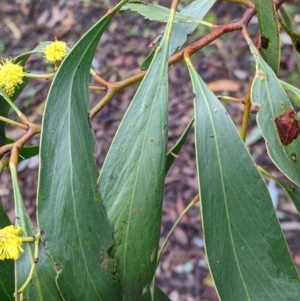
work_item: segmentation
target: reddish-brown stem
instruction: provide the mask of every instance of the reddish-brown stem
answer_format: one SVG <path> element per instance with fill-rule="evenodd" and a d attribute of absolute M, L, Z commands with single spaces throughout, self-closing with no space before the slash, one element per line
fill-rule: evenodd
<path fill-rule="evenodd" d="M 2 155 L 6 153 L 11 152 L 10 158 L 10 162 L 11 162 L 16 165 L 18 161 L 18 156 L 22 148 L 32 137 L 41 132 L 41 126 L 37 124 L 30 122 L 24 114 L 23 114 L 19 116 L 19 117 L 24 124 L 28 127 L 27 131 L 23 136 L 13 143 L 4 145 L 5 146 L 0 147 L 0 155 Z"/>
<path fill-rule="evenodd" d="M 107 92 L 107 88 L 105 87 L 93 86 L 89 86 L 89 90 L 91 91 L 106 92 Z"/>
<path fill-rule="evenodd" d="M 189 57 L 210 43 L 226 33 L 235 31 L 240 30 L 247 26 L 249 22 L 256 12 L 256 8 L 252 6 L 247 9 L 243 15 L 240 20 L 228 24 L 224 24 L 219 26 L 209 34 L 177 53 L 170 57 L 168 64 L 172 65 L 179 61 L 183 59 L 184 56 Z M 108 87 L 107 94 L 91 109 L 90 113 L 90 117 L 94 118 L 113 97 L 116 93 L 125 88 L 129 86 L 142 80 L 146 73 L 145 71 L 142 71 L 121 81 L 112 83 L 110 82 L 106 82 L 106 86 Z M 275 0 L 274 2 L 277 10 L 286 0 Z M 101 84 L 104 84 L 104 80 L 101 78 Z"/>
<path fill-rule="evenodd" d="M 97 83 L 98 82 L 101 86 L 102 85 L 106 87 L 109 83 L 96 73 L 95 74 L 94 72 L 93 77 Z"/>
<path fill-rule="evenodd" d="M 179 4 L 180 0 L 173 0 L 171 6 L 171 10 L 175 11 L 176 12 L 178 4 Z"/>

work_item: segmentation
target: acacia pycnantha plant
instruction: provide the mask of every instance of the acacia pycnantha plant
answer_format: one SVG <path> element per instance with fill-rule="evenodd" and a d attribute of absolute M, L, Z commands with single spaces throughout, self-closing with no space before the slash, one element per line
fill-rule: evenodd
<path fill-rule="evenodd" d="M 15 211 L 15 225 L 10 225 L 4 209 L 0 207 L 0 300 L 56 301 L 93 300 L 170 300 L 155 284 L 155 271 L 167 240 L 159 245 L 164 182 L 167 172 L 178 155 L 190 128 L 194 123 L 196 161 L 199 183 L 199 192 L 184 212 L 199 201 L 208 267 L 220 300 L 225 301 L 240 300 L 265 301 L 300 300 L 299 276 L 291 257 L 262 174 L 275 180 L 286 192 L 300 210 L 300 146 L 298 117 L 284 89 L 289 89 L 299 97 L 300 91 L 295 87 L 278 79 L 280 56 L 279 30 L 283 30 L 290 36 L 300 68 L 300 37 L 283 5 L 286 0 L 228 0 L 228 10 L 232 1 L 244 6 L 244 14 L 236 21 L 221 26 L 201 21 L 216 0 L 195 0 L 180 12 L 176 12 L 179 0 L 173 0 L 170 9 L 137 1 L 122 0 L 104 16 L 70 50 L 65 41 L 42 42 L 34 49 L 15 58 L 2 58 L 0 64 L 0 171 L 9 166 L 13 183 Z M 139 73 L 117 82 L 109 82 L 100 76 L 101 70 L 91 70 L 91 63 L 99 41 L 111 20 L 121 10 L 130 10 L 141 14 L 148 19 L 167 22 L 164 34 L 150 56 L 145 60 Z M 192 55 L 219 37 L 233 31 L 240 31 L 248 45 L 256 64 L 256 71 L 245 98 L 215 97 L 193 66 Z M 194 95 L 194 117 L 174 147 L 168 151 L 168 66 L 184 60 L 191 79 Z M 90 122 L 119 91 L 141 80 L 141 82 L 120 124 L 99 175 L 94 158 L 95 141 Z M 19 158 L 28 158 L 39 153 L 40 163 L 37 193 L 37 226 L 33 224 L 25 209 L 18 181 L 16 168 Z M 42 124 L 32 123 L 17 107 L 14 102 L 31 78 L 52 79 L 52 84 L 47 97 Z M 254 113 L 272 161 L 293 184 L 288 186 L 254 163 L 244 143 L 247 135 L 249 112 Z M 26 71 L 26 62 L 29 56 L 40 51 L 47 63 L 53 64 L 53 74 L 34 74 Z M 221 99 L 244 103 L 244 112 L 240 134 L 221 103 Z M 210 26 L 210 33 L 189 45 L 183 46 L 187 38 L 198 26 Z M 26 134 L 14 142 L 5 137 L 5 123 L 24 129 Z M 255 45 L 248 33 L 248 24 L 256 14 L 258 18 L 259 30 Z M 89 90 L 100 91 L 105 95 L 94 107 L 89 107 Z M 26 149 L 25 144 L 37 134 L 42 134 L 39 146 Z M 9 108 L 14 110 L 20 120 L 16 121 L 8 117 Z M 88 85 L 90 76 L 99 86 Z"/>

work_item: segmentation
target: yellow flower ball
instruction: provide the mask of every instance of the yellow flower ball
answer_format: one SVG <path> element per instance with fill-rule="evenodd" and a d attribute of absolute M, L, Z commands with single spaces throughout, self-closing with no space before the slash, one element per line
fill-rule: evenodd
<path fill-rule="evenodd" d="M 0 88 L 1 88 L 5 91 L 8 96 L 12 96 L 14 94 L 15 90 L 16 87 L 23 82 L 24 73 L 23 68 L 23 67 L 18 64 L 13 63 L 11 60 L 7 59 L 2 59 L 1 63 L 0 64 Z"/>
<path fill-rule="evenodd" d="M 20 227 L 15 228 L 13 225 L 6 227 L 2 229 L 0 229 L 0 260 L 8 259 L 12 259 L 17 260 L 24 251 L 22 247 L 22 239 L 19 237 L 23 229 Z"/>
<path fill-rule="evenodd" d="M 44 57 L 47 61 L 52 63 L 56 65 L 59 62 L 66 56 L 67 50 L 67 44 L 64 42 L 55 40 L 55 41 L 45 47 L 44 52 Z"/>

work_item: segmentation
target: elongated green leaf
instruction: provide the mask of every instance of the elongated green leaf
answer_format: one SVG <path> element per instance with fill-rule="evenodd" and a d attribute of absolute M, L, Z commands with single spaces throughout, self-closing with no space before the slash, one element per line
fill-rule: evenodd
<path fill-rule="evenodd" d="M 197 73 L 188 60 L 188 66 L 193 85 L 195 96 L 195 121 L 197 166 L 201 199 L 201 210 L 206 252 L 210 270 L 221 301 L 241 300 L 266 301 L 299 300 L 300 284 L 298 274 L 294 266 L 272 204 L 267 188 L 250 155 L 246 149 L 236 129 L 229 116 L 214 94 L 208 88 Z"/>
<path fill-rule="evenodd" d="M 262 55 L 265 60 L 273 70 L 276 74 L 278 72 L 280 60 L 280 43 L 278 22 L 278 18 L 277 13 L 275 9 L 275 6 L 272 0 L 253 0 L 258 13 L 259 28 L 261 36 L 261 49 Z"/>
<path fill-rule="evenodd" d="M 167 22 L 169 18 L 170 13 L 170 9 L 166 7 L 153 4 L 150 4 L 142 2 L 138 2 L 136 3 L 129 3 L 122 7 L 122 10 L 130 10 L 138 13 L 142 15 L 147 19 L 156 21 Z M 188 23 L 199 23 L 199 20 L 181 14 L 177 12 L 175 15 L 174 20 L 173 22 Z"/>
<path fill-rule="evenodd" d="M 166 174 L 175 160 L 176 156 L 175 158 L 174 154 L 177 155 L 180 151 L 185 142 L 189 132 L 193 124 L 194 120 L 194 118 L 193 117 L 182 134 L 172 149 L 168 152 L 167 157 L 167 159 Z"/>
<path fill-rule="evenodd" d="M 114 226 L 114 237 L 116 244 L 111 252 L 118 262 L 117 271 L 120 276 L 124 295 L 123 300 L 150 300 L 149 287 L 156 268 L 156 261 L 160 232 L 160 227 L 164 182 L 166 166 L 168 107 L 168 67 L 167 63 L 169 42 L 171 27 L 170 20 L 161 44 L 156 53 L 152 63 L 122 121 L 113 141 L 100 174 L 99 181 L 100 192 L 104 202 L 108 217 Z"/>
<path fill-rule="evenodd" d="M 1 301 L 11 301 L 13 296 L 14 288 L 14 261 L 12 260 L 6 260 L 2 261 L 1 259 L 0 264 L 0 291 Z M 11 224 L 5 211 L 4 207 L 1 202 L 1 196 L 0 198 L 0 229 L 10 225 Z"/>
<path fill-rule="evenodd" d="M 284 135 L 286 139 L 292 135 L 290 132 L 291 130 L 289 123 L 286 131 L 279 131 L 278 125 L 279 123 L 277 118 L 281 118 L 281 116 L 286 115 L 287 109 L 293 110 L 292 105 L 276 76 L 270 67 L 264 61 L 259 54 L 253 44 L 249 41 L 251 50 L 256 61 L 256 75 L 251 90 L 251 97 L 252 101 L 260 106 L 260 111 L 257 115 L 257 121 L 265 140 L 269 156 L 279 169 L 290 179 L 299 186 L 300 184 L 300 139 L 298 138 L 294 139 L 286 145 L 286 143 L 282 143 L 279 134 Z M 293 118 L 289 118 L 288 121 L 294 123 Z"/>
<path fill-rule="evenodd" d="M 171 38 L 169 50 L 169 57 L 176 51 L 181 48 L 186 41 L 189 35 L 193 33 L 196 28 L 197 28 L 198 24 L 192 23 L 190 24 L 179 23 L 175 24 L 171 34 Z M 195 18 L 201 21 L 207 13 L 211 8 L 216 1 L 214 0 L 196 0 L 182 10 L 181 10 L 180 14 L 191 18 Z"/>
<path fill-rule="evenodd" d="M 176 51 L 181 48 L 186 41 L 188 36 L 194 32 L 198 25 L 197 23 L 177 23 L 173 26 L 169 48 L 169 57 Z M 215 2 L 215 0 L 196 0 L 182 10 L 181 10 L 180 14 L 187 17 L 196 19 L 200 21 L 207 13 Z M 155 49 L 152 52 L 145 60 L 141 65 L 141 69 L 144 70 L 148 69 L 149 66 L 152 59 L 152 53 L 154 53 Z"/>
<path fill-rule="evenodd" d="M 64 299 L 68 301 L 81 300 L 122 300 L 119 281 L 115 273 L 115 261 L 111 259 L 108 253 L 113 244 L 112 227 L 107 219 L 98 189 L 97 182 L 98 173 L 94 157 L 95 143 L 93 132 L 90 128 L 88 117 L 89 106 L 88 101 L 88 85 L 89 75 L 92 59 L 99 40 L 103 32 L 116 12 L 127 0 L 121 2 L 90 29 L 74 47 L 61 64 L 54 79 L 47 99 L 43 121 L 43 130 L 41 138 L 41 167 L 39 171 L 38 210 L 38 222 L 40 229 L 45 231 L 46 251 L 59 268 L 57 275 L 57 284 Z"/>
<path fill-rule="evenodd" d="M 62 300 L 55 284 L 55 276 L 56 274 L 54 265 L 46 255 L 43 245 L 40 243 L 38 258 L 38 262 L 35 264 L 35 268 L 31 282 L 26 288 L 24 294 L 24 298 L 27 300 L 52 301 L 60 301 Z M 10 166 L 13 185 L 15 206 L 16 224 L 23 228 L 22 236 L 31 237 L 35 235 L 36 231 L 26 211 L 20 190 L 17 178 L 16 166 Z M 23 243 L 24 253 L 20 256 L 22 257 L 15 262 L 15 286 L 14 290 L 15 292 L 22 287 L 28 276 L 32 265 L 34 261 L 34 252 L 33 243 Z"/>
<path fill-rule="evenodd" d="M 144 71 L 148 69 L 153 59 L 156 52 L 156 48 L 160 45 L 159 44 L 154 44 L 153 48 L 149 55 L 144 60 L 140 65 L 140 69 Z M 158 40 L 160 40 L 161 36 L 159 36 Z M 158 43 L 158 41 L 156 42 Z"/>

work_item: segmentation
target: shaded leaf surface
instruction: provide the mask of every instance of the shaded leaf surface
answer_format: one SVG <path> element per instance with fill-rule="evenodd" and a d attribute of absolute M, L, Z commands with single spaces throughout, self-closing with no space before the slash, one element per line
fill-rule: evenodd
<path fill-rule="evenodd" d="M 115 13 L 127 1 L 122 1 L 90 29 L 74 47 L 62 63 L 55 77 L 47 99 L 43 122 L 43 130 L 41 140 L 41 166 L 39 174 L 38 209 L 38 225 L 45 231 L 46 250 L 53 260 L 61 268 L 57 275 L 57 285 L 65 300 L 122 300 L 119 282 L 115 274 L 115 261 L 109 257 L 108 250 L 113 246 L 112 227 L 107 219 L 98 189 L 97 182 L 98 173 L 94 157 L 95 143 L 93 132 L 90 128 L 88 117 L 89 106 L 88 101 L 88 87 L 89 73 L 93 56 L 100 37 Z"/>
<path fill-rule="evenodd" d="M 155 290 L 155 301 L 171 301 L 169 297 L 158 287 L 156 285 Z"/>
<path fill-rule="evenodd" d="M 229 116 L 213 93 L 208 88 L 196 72 L 190 62 L 188 65 L 195 95 L 195 120 L 197 165 L 201 198 L 201 210 L 206 252 L 211 273 L 221 300 L 225 301 L 238 300 L 267 301 L 298 300 L 300 292 L 299 278 L 290 255 L 273 207 L 267 188 L 250 155 L 246 149 Z"/>
<path fill-rule="evenodd" d="M 108 217 L 114 226 L 114 237 L 116 244 L 113 250 L 113 256 L 118 260 L 117 271 L 121 279 L 124 295 L 124 300 L 150 300 L 149 287 L 156 269 L 156 261 L 160 232 L 161 215 L 165 173 L 166 168 L 168 107 L 168 67 L 167 63 L 169 38 L 171 26 L 168 22 L 165 35 L 148 71 L 137 91 L 119 127 L 103 165 L 99 179 L 99 189 L 104 202 Z"/>

